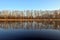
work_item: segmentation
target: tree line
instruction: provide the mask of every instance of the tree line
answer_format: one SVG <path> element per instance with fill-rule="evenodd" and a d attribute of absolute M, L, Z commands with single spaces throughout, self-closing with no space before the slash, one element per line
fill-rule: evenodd
<path fill-rule="evenodd" d="M 55 18 L 60 18 L 60 10 L 44 10 L 46 11 L 38 10 L 22 10 L 24 11 L 16 10 L 11 11 L 9 10 L 4 10 L 0 11 L 0 18 L 4 19 L 5 18 L 14 19 L 18 18 L 17 19 L 23 18 L 28 19 L 34 18 L 32 19 L 41 19 L 46 18 L 44 19 Z"/>

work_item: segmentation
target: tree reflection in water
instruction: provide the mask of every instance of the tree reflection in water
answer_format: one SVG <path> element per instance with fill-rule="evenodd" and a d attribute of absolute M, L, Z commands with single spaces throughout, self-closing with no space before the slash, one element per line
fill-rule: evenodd
<path fill-rule="evenodd" d="M 60 29 L 60 22 L 59 21 L 56 21 L 52 22 L 0 22 L 0 28 L 5 29 L 29 29 L 30 30 L 31 29 L 35 30 L 33 29 Z"/>

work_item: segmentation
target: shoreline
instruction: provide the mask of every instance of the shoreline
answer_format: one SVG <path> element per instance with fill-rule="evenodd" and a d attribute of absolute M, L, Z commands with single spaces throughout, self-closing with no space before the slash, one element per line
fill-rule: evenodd
<path fill-rule="evenodd" d="M 27 22 L 25 21 L 30 22 L 36 21 L 39 22 L 50 21 L 60 21 L 60 19 L 0 19 L 1 22 L 11 22 L 9 21 L 14 22 Z"/>

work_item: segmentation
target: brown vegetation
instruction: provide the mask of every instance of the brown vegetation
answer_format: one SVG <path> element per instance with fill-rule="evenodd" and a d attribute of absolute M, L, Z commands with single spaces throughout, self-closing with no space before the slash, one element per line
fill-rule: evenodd
<path fill-rule="evenodd" d="M 34 21 L 34 20 L 39 19 L 39 20 L 44 19 L 49 19 L 47 20 L 54 19 L 59 19 L 60 21 L 60 10 L 56 10 L 50 11 L 46 10 L 48 11 L 43 11 L 35 10 L 31 11 L 33 10 L 20 11 L 16 10 L 11 12 L 12 11 L 4 10 L 6 11 L 1 11 L 0 14 L 0 20 L 4 19 L 2 20 L 6 19 L 4 20 L 12 20 L 12 19 L 16 20 L 20 19 L 18 20 L 25 19 L 23 20 L 27 19 L 30 20 L 30 19 Z M 25 15 L 26 15 L 26 16 L 25 17 Z"/>

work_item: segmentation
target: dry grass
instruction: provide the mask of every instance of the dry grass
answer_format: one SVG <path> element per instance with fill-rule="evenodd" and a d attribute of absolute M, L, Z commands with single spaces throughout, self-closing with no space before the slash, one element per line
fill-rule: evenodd
<path fill-rule="evenodd" d="M 60 19 L 0 19 L 0 21 L 7 21 L 5 22 L 10 21 L 21 21 L 19 22 L 28 21 L 38 21 L 36 22 L 43 21 L 60 21 Z"/>

